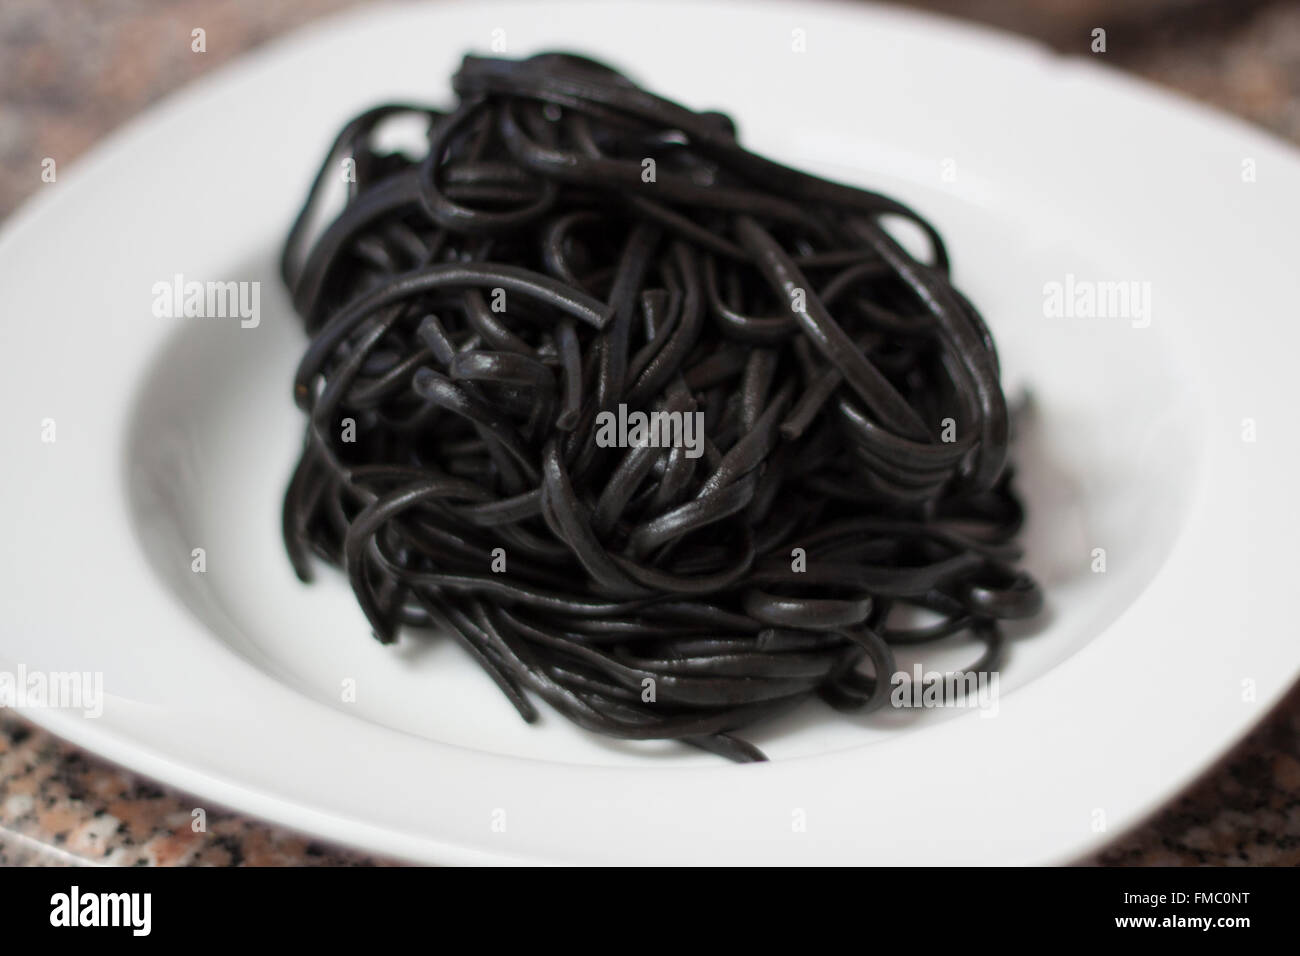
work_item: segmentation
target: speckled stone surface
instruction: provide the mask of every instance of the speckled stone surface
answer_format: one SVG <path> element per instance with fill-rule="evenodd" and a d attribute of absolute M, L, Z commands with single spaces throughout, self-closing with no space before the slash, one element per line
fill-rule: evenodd
<path fill-rule="evenodd" d="M 252 865 L 368 865 L 378 862 L 364 855 L 339 850 L 303 836 L 228 813 L 203 800 L 169 790 L 99 760 L 8 714 L 0 718 L 0 864 L 15 865 Z"/>
<path fill-rule="evenodd" d="M 60 164 L 75 160 L 109 131 L 180 85 L 304 22 L 354 4 L 355 0 L 58 0 L 5 0 L 0 6 L 0 218 L 40 187 L 41 159 L 52 156 Z M 225 811 L 191 795 L 171 791 L 65 744 L 8 712 L 0 711 L 0 865 L 368 865 L 384 862 Z M 1036 37 L 1063 52 L 1086 53 L 1091 29 L 1107 29 L 1109 63 L 1228 110 L 1300 142 L 1300 3 L 1257 0 L 927 0 L 914 4 Z M 1120 865 L 1300 865 L 1300 688 L 1296 688 L 1230 755 L 1156 816 L 1082 863 Z M 207 53 L 190 52 L 190 31 L 197 26 L 207 30 Z M 198 828 L 194 810 L 205 811 Z"/>

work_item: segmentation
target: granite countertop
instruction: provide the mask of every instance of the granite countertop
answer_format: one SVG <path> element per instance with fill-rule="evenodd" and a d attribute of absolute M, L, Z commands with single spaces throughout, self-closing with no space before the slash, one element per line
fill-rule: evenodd
<path fill-rule="evenodd" d="M 304 22 L 353 4 L 355 0 L 179 0 L 63 0 L 4 0 L 0 22 L 0 219 L 40 186 L 40 159 L 75 160 L 112 129 L 183 83 Z M 369 865 L 385 862 L 212 807 L 207 801 L 159 786 L 61 741 L 9 712 L 0 710 L 0 865 Z M 1107 29 L 1110 64 L 1226 109 L 1300 143 L 1300 4 L 1267 0 L 1010 0 L 925 0 L 913 5 L 966 17 L 1037 38 L 1063 52 L 1086 54 L 1091 29 Z M 1300 692 L 1298 686 L 1249 736 L 1195 785 L 1140 826 L 1085 863 L 1144 865 L 1249 864 L 1300 865 Z M 207 54 L 190 53 L 189 34 L 202 25 L 209 37 Z M 194 809 L 206 810 L 206 828 L 195 832 Z"/>

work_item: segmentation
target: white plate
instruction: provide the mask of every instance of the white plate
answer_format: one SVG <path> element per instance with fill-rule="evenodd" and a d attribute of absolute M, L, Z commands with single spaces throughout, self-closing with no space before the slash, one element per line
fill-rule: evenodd
<path fill-rule="evenodd" d="M 8 224 L 0 244 L 5 532 L 0 670 L 102 672 L 108 697 L 101 717 L 37 707 L 28 716 L 80 745 L 206 798 L 371 850 L 425 861 L 1012 863 L 1071 860 L 1138 821 L 1238 738 L 1298 675 L 1300 644 L 1289 608 L 1296 568 L 1294 365 L 1300 350 L 1296 229 L 1300 160 L 1277 140 L 1082 60 L 1053 57 L 1031 44 L 929 17 L 856 5 L 665 3 L 634 5 L 445 3 L 354 12 L 245 59 L 151 111 L 60 177 Z M 1031 386 L 1039 414 L 1015 454 L 1031 510 L 1028 564 L 1048 588 L 1049 625 L 1013 643 L 996 718 L 955 710 L 854 720 L 814 705 L 756 737 L 773 762 L 742 767 L 666 745 L 626 746 L 587 735 L 552 713 L 530 728 L 451 642 L 404 639 L 396 649 L 377 645 L 338 575 L 304 588 L 293 577 L 278 537 L 278 503 L 301 436 L 289 380 L 304 339 L 273 272 L 276 249 L 333 132 L 355 111 L 386 98 L 445 101 L 459 56 L 503 38 L 512 56 L 555 47 L 588 50 L 684 103 L 731 111 L 752 148 L 899 196 L 931 218 L 950 242 L 958 280 L 988 317 L 1004 356 L 1008 389 Z M 262 323 L 247 330 L 233 320 L 154 318 L 152 286 L 179 273 L 191 279 L 261 281 Z M 1044 285 L 1065 280 L 1149 282 L 1152 319 L 1046 317 Z M 207 573 L 190 571 L 194 547 L 206 549 Z M 1106 573 L 1093 573 L 1094 548 L 1106 549 Z M 342 701 L 342 681 L 355 681 L 356 702 Z"/>

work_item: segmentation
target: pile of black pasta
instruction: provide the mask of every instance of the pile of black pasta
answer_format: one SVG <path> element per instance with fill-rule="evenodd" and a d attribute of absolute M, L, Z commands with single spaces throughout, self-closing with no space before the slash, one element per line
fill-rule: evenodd
<path fill-rule="evenodd" d="M 310 419 L 301 459 L 286 494 L 283 534 L 299 577 L 309 580 L 311 553 L 343 568 L 379 640 L 393 641 L 401 627 L 434 629 L 459 639 L 528 721 L 537 717 L 529 691 L 587 729 L 623 738 L 682 740 L 741 761 L 763 756 L 734 732 L 817 695 L 838 709 L 870 710 L 889 701 L 894 647 L 966 633 L 987 645 L 975 669 L 995 669 L 1003 641 L 998 621 L 1037 613 L 1040 591 L 1014 564 L 1022 510 L 1008 482 L 1008 417 L 994 345 L 977 311 L 949 282 L 945 247 L 931 226 L 895 200 L 800 173 L 744 151 L 726 115 L 693 112 L 642 90 L 606 65 L 558 52 L 519 61 L 468 56 L 453 81 L 459 102 L 449 112 L 405 104 L 382 105 L 352 120 L 337 138 L 285 247 L 281 270 L 311 339 L 296 376 L 295 399 Z M 623 409 L 703 414 L 703 447 L 604 447 L 596 441 L 597 417 Z M 403 113 L 428 119 L 428 154 L 416 158 L 376 147 L 376 128 Z M 929 237 L 927 262 L 913 257 L 881 227 L 882 216 L 910 219 Z M 347 206 L 320 231 L 310 226 L 333 177 L 348 181 Z"/>

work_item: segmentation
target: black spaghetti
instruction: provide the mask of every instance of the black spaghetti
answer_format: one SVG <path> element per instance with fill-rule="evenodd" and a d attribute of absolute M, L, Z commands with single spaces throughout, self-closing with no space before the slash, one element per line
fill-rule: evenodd
<path fill-rule="evenodd" d="M 743 761 L 763 756 L 734 733 L 817 695 L 838 709 L 871 710 L 888 702 L 894 647 L 967 634 L 985 645 L 975 670 L 995 669 L 1004 643 L 999 621 L 1035 615 L 1042 601 L 1035 583 L 1015 565 L 1022 508 L 1010 485 L 1008 417 L 993 340 L 977 311 L 949 282 L 947 253 L 937 231 L 905 205 L 875 193 L 822 180 L 745 151 L 728 116 L 694 112 L 644 91 L 610 68 L 573 54 L 546 54 L 519 61 L 468 56 L 453 81 L 459 102 L 449 112 L 406 104 L 380 106 L 353 119 L 337 137 L 285 246 L 281 272 L 311 338 L 296 375 L 294 398 L 310 419 L 301 458 L 285 497 L 283 534 L 298 576 L 309 581 L 311 554 L 343 569 L 378 639 L 391 643 L 402 628 L 437 630 L 459 640 L 529 722 L 537 696 L 586 729 L 623 738 L 676 739 Z M 376 129 L 399 114 L 428 120 L 428 150 L 421 158 L 377 147 Z M 907 218 L 928 236 L 928 256 L 914 259 L 881 224 L 883 216 Z M 311 228 L 333 178 L 348 181 L 346 206 L 323 230 Z M 915 610 L 930 612 L 927 625 L 907 623 Z"/>

